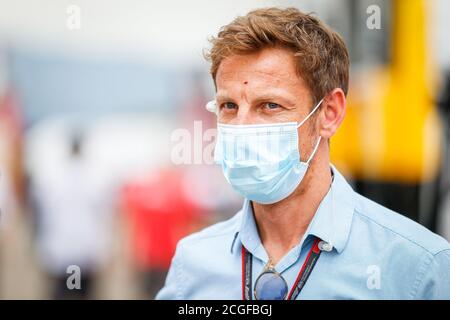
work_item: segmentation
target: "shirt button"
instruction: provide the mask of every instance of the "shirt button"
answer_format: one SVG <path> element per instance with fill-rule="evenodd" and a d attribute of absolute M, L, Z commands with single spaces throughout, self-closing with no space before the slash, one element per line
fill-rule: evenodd
<path fill-rule="evenodd" d="M 320 241 L 318 245 L 318 246 L 321 251 L 325 251 L 328 252 L 332 251 L 333 247 L 332 245 L 324 241 Z"/>

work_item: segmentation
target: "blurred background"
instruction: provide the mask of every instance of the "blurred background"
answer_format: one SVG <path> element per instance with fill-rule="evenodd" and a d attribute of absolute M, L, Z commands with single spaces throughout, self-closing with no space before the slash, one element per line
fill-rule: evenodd
<path fill-rule="evenodd" d="M 294 6 L 306 12 L 314 12 L 344 37 L 349 48 L 352 64 L 347 116 L 338 134 L 331 142 L 333 163 L 345 174 L 357 191 L 415 220 L 450 240 L 450 35 L 450 0 L 336 0 L 271 1 L 249 0 L 229 1 L 59 0 L 0 0 L 0 299 L 50 299 L 59 298 L 150 299 L 163 284 L 177 240 L 214 222 L 232 217 L 243 201 L 231 191 L 218 167 L 208 161 L 213 145 L 214 116 L 204 109 L 205 103 L 214 97 L 214 88 L 201 52 L 208 47 L 207 39 L 235 17 L 256 8 L 268 6 Z M 80 267 L 82 290 L 67 290 L 66 282 L 74 265 Z"/>

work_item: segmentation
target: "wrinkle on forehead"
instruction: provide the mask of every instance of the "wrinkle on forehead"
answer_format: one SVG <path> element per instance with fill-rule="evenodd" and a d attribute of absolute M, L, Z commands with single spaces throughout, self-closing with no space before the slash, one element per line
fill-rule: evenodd
<path fill-rule="evenodd" d="M 216 94 L 220 93 L 223 96 L 229 96 L 231 100 L 236 99 L 246 100 L 249 98 L 267 94 L 267 89 L 276 90 L 280 94 L 292 97 L 299 97 L 295 100 L 303 100 L 309 95 L 309 91 L 303 79 L 298 75 L 295 60 L 291 52 L 284 49 L 274 48 L 267 48 L 259 52 L 245 55 L 233 55 L 226 58 L 221 62 L 216 75 Z"/>
<path fill-rule="evenodd" d="M 277 73 L 265 71 L 257 70 L 252 71 L 241 71 L 229 72 L 225 71 L 220 73 L 220 77 L 216 78 L 221 82 L 232 82 L 251 83 L 256 80 L 260 80 L 265 82 L 269 82 L 276 85 L 284 84 L 289 85 L 296 85 L 300 84 L 300 80 L 298 76 L 292 77 L 292 75 L 288 73 L 283 73 L 277 72 Z"/>
<path fill-rule="evenodd" d="M 223 60 L 220 64 L 216 77 L 219 78 L 224 78 L 225 80 L 240 79 L 241 81 L 249 80 L 243 78 L 253 76 L 263 76 L 272 81 L 284 81 L 295 82 L 299 80 L 296 67 L 295 58 L 292 52 L 285 49 L 275 48 L 267 48 L 258 52 L 242 55 L 232 55 L 225 58 Z"/>

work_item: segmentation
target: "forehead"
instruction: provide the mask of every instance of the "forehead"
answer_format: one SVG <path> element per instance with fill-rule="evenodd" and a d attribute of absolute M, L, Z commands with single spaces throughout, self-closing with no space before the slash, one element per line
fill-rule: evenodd
<path fill-rule="evenodd" d="M 267 48 L 254 53 L 242 55 L 232 55 L 224 59 L 219 66 L 216 77 L 216 83 L 218 88 L 230 85 L 235 82 L 242 83 L 247 82 L 251 85 L 257 85 L 284 86 L 302 86 L 303 82 L 297 72 L 293 53 L 287 49 L 277 48 Z"/>

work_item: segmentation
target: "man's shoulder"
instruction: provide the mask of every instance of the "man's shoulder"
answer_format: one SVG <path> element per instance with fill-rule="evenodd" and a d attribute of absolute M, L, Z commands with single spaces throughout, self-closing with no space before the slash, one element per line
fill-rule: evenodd
<path fill-rule="evenodd" d="M 242 211 L 240 210 L 230 218 L 224 221 L 218 222 L 201 230 L 190 235 L 185 237 L 179 241 L 178 246 L 181 247 L 203 244 L 207 244 L 209 246 L 214 246 L 214 244 L 218 242 L 222 242 L 228 240 L 232 241 L 234 236 L 237 231 L 240 224 L 241 220 Z M 231 247 L 231 241 L 230 244 Z"/>
<path fill-rule="evenodd" d="M 355 192 L 356 198 L 355 214 L 356 218 L 375 229 L 382 230 L 388 233 L 392 236 L 401 239 L 404 243 L 421 249 L 433 255 L 435 255 L 444 250 L 450 250 L 450 243 L 442 237 L 432 232 L 423 226 L 416 222 L 363 196 Z"/>

